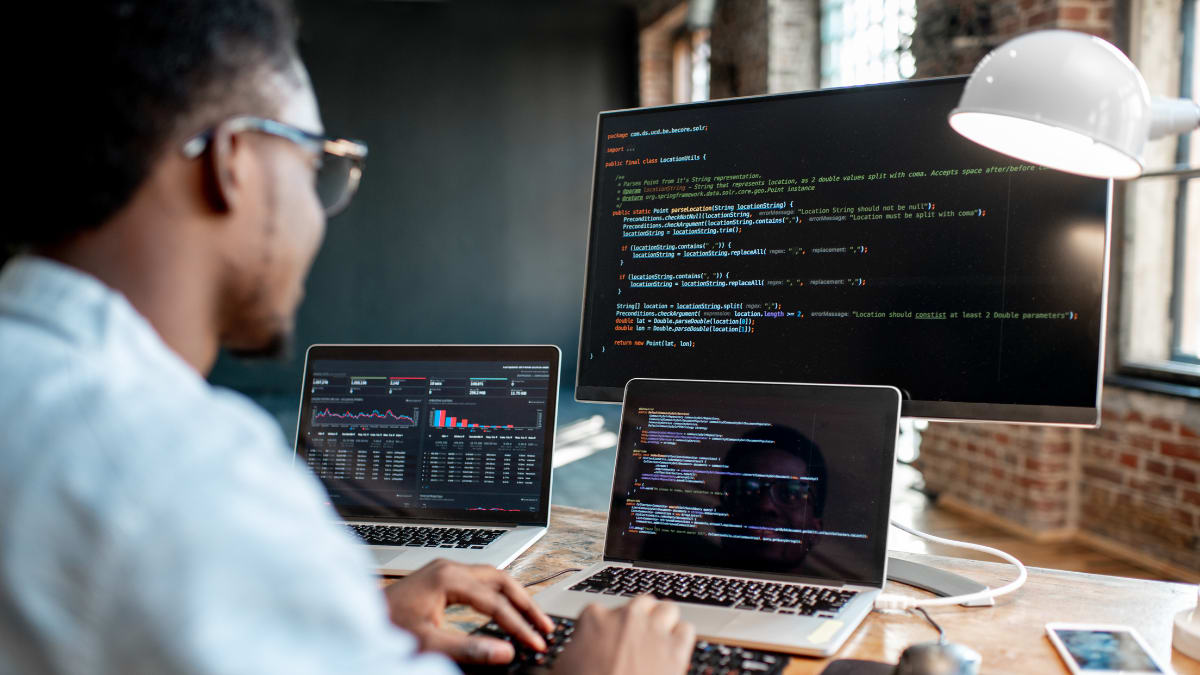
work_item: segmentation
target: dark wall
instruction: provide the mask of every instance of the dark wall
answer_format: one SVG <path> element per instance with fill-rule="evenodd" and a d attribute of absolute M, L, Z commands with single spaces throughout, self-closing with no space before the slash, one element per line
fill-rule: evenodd
<path fill-rule="evenodd" d="M 304 347 L 319 342 L 452 343 L 553 343 L 563 348 L 563 389 L 573 388 L 588 224 L 596 112 L 635 105 L 636 26 L 632 11 L 613 3 L 537 1 L 415 2 L 300 0 L 302 55 L 310 71 L 328 133 L 364 139 L 371 147 L 362 185 L 352 207 L 329 223 L 326 241 L 309 277 L 306 299 L 298 317 L 296 354 L 285 364 L 249 364 L 223 357 L 212 379 L 255 396 L 287 424 L 294 415 Z"/>

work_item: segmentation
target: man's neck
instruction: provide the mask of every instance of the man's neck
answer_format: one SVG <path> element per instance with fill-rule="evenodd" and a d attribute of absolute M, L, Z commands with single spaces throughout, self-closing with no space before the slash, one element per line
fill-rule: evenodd
<path fill-rule="evenodd" d="M 87 231 L 62 244 L 42 249 L 38 253 L 86 272 L 125 296 L 130 303 L 154 328 L 166 345 L 204 377 L 210 372 L 216 360 L 219 347 L 219 324 L 214 307 L 218 291 L 213 274 L 205 266 L 205 256 L 190 246 L 183 227 L 172 231 L 173 224 L 168 220 L 161 220 L 149 227 L 129 214 L 115 218 L 96 230 Z"/>

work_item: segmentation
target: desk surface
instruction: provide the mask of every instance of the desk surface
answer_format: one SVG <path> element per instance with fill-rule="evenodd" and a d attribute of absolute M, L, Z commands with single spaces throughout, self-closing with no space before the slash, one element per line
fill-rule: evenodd
<path fill-rule="evenodd" d="M 1200 663 L 1170 649 L 1173 615 L 1195 604 L 1196 586 L 1035 568 L 1030 568 L 1028 581 L 1017 593 L 999 598 L 994 608 L 931 608 L 930 613 L 943 627 L 949 640 L 968 645 L 981 653 L 983 673 L 1068 673 L 1044 634 L 1044 624 L 1051 621 L 1125 624 L 1135 626 L 1160 657 L 1170 651 L 1174 667 L 1180 675 L 1200 675 Z M 553 510 L 548 534 L 510 565 L 509 571 L 521 582 L 530 582 L 569 567 L 586 567 L 602 558 L 605 513 L 557 506 Z M 925 620 L 913 615 L 873 612 L 835 657 L 896 662 L 902 650 L 911 643 L 936 639 L 936 632 Z M 935 556 L 899 553 L 900 557 L 931 563 L 995 587 L 1011 579 L 1014 571 L 1009 565 Z M 796 657 L 785 673 L 792 675 L 820 672 L 829 660 Z M 928 595 L 915 589 L 889 582 L 886 591 L 914 596 Z M 451 618 L 457 622 L 471 621 L 469 613 L 454 611 Z M 554 582 L 548 582 L 529 589 L 534 592 Z"/>

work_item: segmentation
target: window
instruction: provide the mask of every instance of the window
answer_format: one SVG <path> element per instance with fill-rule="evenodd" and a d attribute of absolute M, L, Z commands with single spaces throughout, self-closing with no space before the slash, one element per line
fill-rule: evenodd
<path fill-rule="evenodd" d="M 710 68 L 710 31 L 706 28 L 698 28 L 693 30 L 685 30 L 676 37 L 673 48 L 673 102 L 678 103 L 695 102 L 709 100 Z"/>
<path fill-rule="evenodd" d="M 1200 176 L 1169 172 L 1172 167 L 1189 167 L 1200 162 L 1200 132 L 1157 140 L 1146 146 L 1145 162 L 1148 175 L 1125 185 L 1123 237 L 1118 248 L 1121 266 L 1117 343 L 1118 370 L 1123 373 L 1177 381 L 1187 384 L 1200 384 Z M 1177 13 L 1165 10 L 1161 3 L 1139 3 L 1131 46 L 1134 58 L 1147 80 L 1152 94 L 1190 98 L 1197 96 L 1200 59 L 1196 45 L 1198 31 L 1197 0 L 1182 0 Z"/>
<path fill-rule="evenodd" d="M 639 96 L 641 106 L 654 106 L 708 100 L 710 93 L 710 60 L 711 48 L 709 24 L 712 20 L 713 3 L 699 3 L 695 0 L 683 0 L 668 8 L 639 31 Z"/>
<path fill-rule="evenodd" d="M 916 23 L 916 0 L 821 0 L 821 87 L 827 87 L 874 83 L 909 78 L 915 73 L 915 62 L 911 49 L 911 41 Z"/>

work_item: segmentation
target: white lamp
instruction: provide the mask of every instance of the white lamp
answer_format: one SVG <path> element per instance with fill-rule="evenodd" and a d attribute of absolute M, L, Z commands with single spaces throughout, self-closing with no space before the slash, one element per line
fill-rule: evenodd
<path fill-rule="evenodd" d="M 1119 49 L 1099 38 L 1075 31 L 1047 30 L 1025 34 L 1003 44 L 982 59 L 968 80 L 958 106 L 949 115 L 949 124 L 960 134 L 991 149 L 1031 163 L 1091 177 L 1129 179 L 1143 174 L 1142 152 L 1147 140 L 1186 132 L 1200 126 L 1200 104 L 1189 99 L 1152 99 L 1140 72 Z"/>

